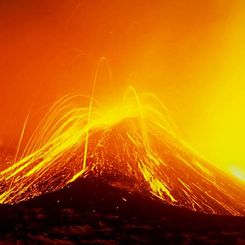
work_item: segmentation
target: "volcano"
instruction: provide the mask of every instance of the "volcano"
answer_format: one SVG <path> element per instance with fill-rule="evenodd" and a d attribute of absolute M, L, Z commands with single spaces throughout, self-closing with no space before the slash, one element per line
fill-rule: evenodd
<path fill-rule="evenodd" d="M 89 107 L 74 106 L 74 97 L 67 96 L 57 101 L 40 123 L 21 152 L 19 151 L 12 157 L 1 154 L 0 189 L 0 242 L 14 244 L 24 241 L 31 244 L 38 242 L 44 244 L 80 244 L 160 244 L 205 244 L 210 243 L 233 244 L 241 244 L 245 241 L 244 230 L 244 217 L 236 217 L 245 215 L 245 191 L 243 183 L 217 169 L 210 163 L 202 158 L 177 136 L 161 103 L 151 96 L 139 96 L 132 87 L 121 105 L 110 111 L 97 109 L 91 101 Z M 23 127 L 22 136 L 26 133 Z"/>
<path fill-rule="evenodd" d="M 101 179 L 108 184 L 119 189 L 137 193 L 143 193 L 160 199 L 163 203 L 209 214 L 245 216 L 245 190 L 243 184 L 217 169 L 199 156 L 179 138 L 170 129 L 166 114 L 162 113 L 163 107 L 155 102 L 150 102 L 151 97 L 144 98 L 139 96 L 132 87 L 121 107 L 117 106 L 115 111 L 108 113 L 96 110 L 91 102 L 89 108 L 74 107 L 71 102 L 74 97 L 65 97 L 58 101 L 51 109 L 34 132 L 21 157 L 11 165 L 0 172 L 0 202 L 4 204 L 15 204 L 44 194 L 62 189 L 78 179 L 92 177 Z"/>

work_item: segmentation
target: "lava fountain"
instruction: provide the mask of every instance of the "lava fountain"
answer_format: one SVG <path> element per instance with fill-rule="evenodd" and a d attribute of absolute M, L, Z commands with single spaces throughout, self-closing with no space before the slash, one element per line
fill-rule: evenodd
<path fill-rule="evenodd" d="M 0 171 L 0 204 L 15 204 L 43 194 L 61 189 L 77 179 L 92 176 L 102 178 L 109 184 L 120 188 L 151 195 L 161 199 L 168 204 L 206 213 L 236 215 L 245 215 L 245 191 L 243 183 L 222 172 L 201 157 L 177 136 L 166 109 L 162 103 L 152 95 L 146 94 L 138 95 L 134 88 L 130 87 L 121 102 L 108 110 L 101 107 L 92 95 L 89 107 L 74 106 L 74 101 L 78 99 L 80 95 L 64 96 L 54 104 L 33 133 L 24 149 L 20 154 L 19 149 L 11 165 Z M 21 136 L 22 138 L 26 127 L 26 122 Z"/>

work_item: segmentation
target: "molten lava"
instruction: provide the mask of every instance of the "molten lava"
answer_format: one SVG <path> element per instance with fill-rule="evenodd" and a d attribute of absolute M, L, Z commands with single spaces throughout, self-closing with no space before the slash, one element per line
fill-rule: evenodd
<path fill-rule="evenodd" d="M 133 88 L 130 88 L 121 104 L 109 110 L 101 109 L 92 97 L 89 107 L 74 107 L 73 101 L 80 96 L 65 96 L 55 103 L 34 132 L 21 155 L 17 154 L 13 161 L 12 165 L 0 171 L 0 203 L 8 203 L 13 204 L 50 192 L 63 188 L 78 178 L 84 178 L 89 175 L 105 179 L 108 184 L 132 191 L 150 193 L 169 204 L 207 213 L 239 215 L 245 215 L 245 196 L 244 185 L 221 172 L 200 157 L 176 136 L 164 107 L 153 95 L 138 95 Z"/>

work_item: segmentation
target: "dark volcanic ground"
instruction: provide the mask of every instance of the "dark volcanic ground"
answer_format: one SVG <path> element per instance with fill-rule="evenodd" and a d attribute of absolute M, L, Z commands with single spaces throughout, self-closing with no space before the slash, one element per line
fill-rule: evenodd
<path fill-rule="evenodd" d="M 107 185 L 102 181 L 87 178 L 79 180 L 63 190 L 48 194 L 14 206 L 8 206 L 4 205 L 0 206 L 0 244 L 191 244 L 195 245 L 204 244 L 245 244 L 245 217 L 236 217 L 205 215 L 191 212 L 187 210 L 169 206 L 164 204 L 158 199 L 151 198 L 147 195 L 127 192 Z"/>

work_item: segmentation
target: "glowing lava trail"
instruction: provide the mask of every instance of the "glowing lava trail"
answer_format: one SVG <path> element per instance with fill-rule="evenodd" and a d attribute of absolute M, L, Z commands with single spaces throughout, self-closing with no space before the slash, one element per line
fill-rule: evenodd
<path fill-rule="evenodd" d="M 74 101 L 80 96 L 65 96 L 55 103 L 32 135 L 21 157 L 10 166 L 0 172 L 0 203 L 8 203 L 12 204 L 29 199 L 42 194 L 60 189 L 79 178 L 84 178 L 89 175 L 105 179 L 108 184 L 133 191 L 151 193 L 169 204 L 209 213 L 240 215 L 245 215 L 245 194 L 244 185 L 221 172 L 197 155 L 175 135 L 168 120 L 166 111 L 159 101 L 151 95 L 138 95 L 131 86 L 122 103 L 109 110 L 101 109 L 92 97 L 89 107 L 74 107 Z"/>

